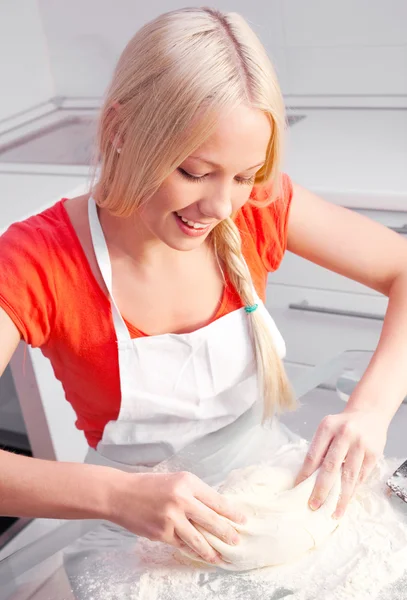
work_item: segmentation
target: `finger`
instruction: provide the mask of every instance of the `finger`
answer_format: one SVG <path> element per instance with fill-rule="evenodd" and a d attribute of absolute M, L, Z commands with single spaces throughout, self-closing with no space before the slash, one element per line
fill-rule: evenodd
<path fill-rule="evenodd" d="M 371 454 L 366 454 L 365 457 L 364 462 L 360 471 L 359 477 L 359 481 L 360 483 L 364 483 L 368 479 L 377 463 L 377 458 L 375 455 Z"/>
<path fill-rule="evenodd" d="M 296 479 L 295 485 L 297 485 L 306 479 L 315 472 L 315 471 L 320 465 L 333 438 L 333 435 L 330 429 L 328 418 L 325 418 L 321 423 L 310 445 L 302 467 Z"/>
<path fill-rule="evenodd" d="M 185 519 L 177 526 L 176 531 L 177 536 L 191 549 L 201 558 L 207 562 L 214 564 L 216 564 L 221 560 L 220 556 L 210 545 L 201 533 L 195 528 L 191 522 Z"/>
<path fill-rule="evenodd" d="M 341 486 L 341 494 L 335 511 L 333 515 L 334 518 L 339 519 L 342 517 L 354 493 L 356 485 L 358 481 L 358 477 L 364 461 L 365 453 L 363 449 L 356 447 L 350 450 L 342 467 Z"/>
<path fill-rule="evenodd" d="M 203 527 L 207 531 L 211 533 L 221 540 L 230 545 L 235 545 L 239 543 L 240 537 L 235 528 L 230 524 L 219 516 L 219 514 L 209 508 L 201 502 L 195 499 L 196 504 L 193 505 L 191 511 L 188 511 L 187 517 L 192 521 Z"/>
<path fill-rule="evenodd" d="M 236 523 L 243 524 L 247 521 L 246 516 L 238 509 L 226 498 L 214 490 L 203 482 L 200 482 L 200 484 L 195 492 L 194 491 L 195 498 L 214 511 L 219 515 L 221 515 Z"/>
<path fill-rule="evenodd" d="M 183 550 L 190 556 L 188 557 L 194 558 L 201 561 L 203 559 L 197 553 L 182 540 L 179 537 L 175 532 L 174 535 L 174 539 L 172 543 L 173 546 L 181 550 Z"/>
<path fill-rule="evenodd" d="M 320 471 L 318 474 L 313 491 L 311 495 L 309 505 L 313 510 L 317 510 L 325 501 L 335 482 L 341 468 L 342 464 L 346 457 L 349 447 L 349 441 L 343 438 L 339 438 L 339 440 L 334 440 L 329 447 L 327 452 L 322 462 Z"/>

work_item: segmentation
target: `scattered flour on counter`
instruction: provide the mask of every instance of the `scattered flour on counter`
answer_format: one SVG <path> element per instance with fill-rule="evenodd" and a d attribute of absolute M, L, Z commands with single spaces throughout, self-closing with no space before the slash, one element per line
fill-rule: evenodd
<path fill-rule="evenodd" d="M 380 461 L 369 482 L 360 487 L 339 526 L 323 544 L 293 563 L 238 573 L 227 572 L 208 566 L 191 566 L 191 562 L 183 565 L 174 549 L 166 545 L 139 538 L 133 546 L 103 551 L 76 576 L 73 589 L 78 600 L 183 600 L 279 600 L 284 598 L 298 600 L 407 600 L 407 594 L 407 557 L 407 505 L 397 498 L 387 496 L 385 482 L 403 460 L 397 459 Z M 302 460 L 305 450 L 304 443 L 294 443 L 283 448 L 279 458 L 284 457 L 289 461 Z"/>

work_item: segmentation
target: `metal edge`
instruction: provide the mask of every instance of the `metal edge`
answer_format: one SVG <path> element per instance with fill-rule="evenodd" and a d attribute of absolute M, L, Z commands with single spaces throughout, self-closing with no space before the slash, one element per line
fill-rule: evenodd
<path fill-rule="evenodd" d="M 9 528 L 0 535 L 0 551 L 19 533 L 29 524 L 34 520 L 30 518 L 18 518 L 16 522 L 12 524 Z"/>

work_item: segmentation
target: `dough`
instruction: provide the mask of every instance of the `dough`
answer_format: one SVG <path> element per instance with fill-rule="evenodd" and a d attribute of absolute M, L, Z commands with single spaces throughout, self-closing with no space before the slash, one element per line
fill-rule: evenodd
<path fill-rule="evenodd" d="M 324 504 L 316 512 L 309 508 L 308 504 L 319 470 L 297 486 L 293 487 L 298 470 L 292 467 L 262 466 L 253 466 L 232 472 L 219 490 L 226 497 L 248 517 L 246 525 L 232 524 L 240 534 L 241 540 L 237 546 L 230 546 L 198 525 L 193 524 L 204 536 L 212 547 L 219 552 L 223 560 L 218 566 L 226 570 L 241 571 L 287 563 L 299 558 L 305 553 L 322 543 L 338 526 L 339 521 L 332 518 L 341 490 L 341 472 L 338 476 L 334 486 Z M 182 551 L 186 555 L 197 560 L 186 552 Z"/>

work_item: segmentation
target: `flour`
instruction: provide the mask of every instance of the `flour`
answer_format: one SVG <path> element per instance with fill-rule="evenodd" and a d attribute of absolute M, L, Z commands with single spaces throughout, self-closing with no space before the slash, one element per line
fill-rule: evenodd
<path fill-rule="evenodd" d="M 380 462 L 369 482 L 360 487 L 339 526 L 322 545 L 290 564 L 237 573 L 225 572 L 209 566 L 182 564 L 177 552 L 167 545 L 140 538 L 128 544 L 101 551 L 85 566 L 81 561 L 81 571 L 71 580 L 76 597 L 80 600 L 212 600 L 258 600 L 278 600 L 285 598 L 292 600 L 400 600 L 407 600 L 407 575 L 400 579 L 407 568 L 407 505 L 395 497 L 389 498 L 384 482 L 403 460 L 393 459 Z M 279 462 L 283 456 L 287 464 L 302 459 L 306 450 L 305 441 L 285 445 L 280 451 Z"/>

